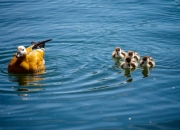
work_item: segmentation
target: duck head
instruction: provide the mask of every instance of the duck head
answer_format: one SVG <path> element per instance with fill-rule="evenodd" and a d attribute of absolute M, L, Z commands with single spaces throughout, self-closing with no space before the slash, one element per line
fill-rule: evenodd
<path fill-rule="evenodd" d="M 144 56 L 142 59 L 143 63 L 141 63 L 147 65 L 149 62 L 149 57 L 148 56 Z"/>
<path fill-rule="evenodd" d="M 128 66 L 130 67 L 130 62 L 131 64 L 132 59 L 129 55 L 128 57 L 126 57 L 125 61 Z"/>
<path fill-rule="evenodd" d="M 134 52 L 133 51 L 129 51 L 128 53 L 128 57 L 129 55 L 132 59 L 134 56 Z"/>
<path fill-rule="evenodd" d="M 117 55 L 119 56 L 121 52 L 121 48 L 120 47 L 116 47 L 115 52 L 116 50 Z"/>
<path fill-rule="evenodd" d="M 23 46 L 18 46 L 17 49 L 16 57 L 18 58 L 23 57 L 25 57 L 27 53 L 26 50 L 27 49 Z"/>

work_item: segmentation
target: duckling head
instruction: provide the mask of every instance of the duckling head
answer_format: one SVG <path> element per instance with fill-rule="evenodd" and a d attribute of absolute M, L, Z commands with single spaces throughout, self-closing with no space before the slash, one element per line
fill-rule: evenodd
<path fill-rule="evenodd" d="M 133 51 L 129 51 L 128 53 L 128 57 L 129 55 L 132 59 L 134 56 L 134 52 Z"/>
<path fill-rule="evenodd" d="M 125 61 L 130 68 L 130 64 L 132 60 L 132 59 L 129 55 L 128 57 L 126 57 Z"/>
<path fill-rule="evenodd" d="M 149 61 L 149 57 L 147 56 L 145 56 L 142 58 L 143 64 L 147 64 Z"/>
<path fill-rule="evenodd" d="M 17 48 L 17 52 L 16 56 L 17 58 L 24 57 L 25 57 L 27 53 L 25 47 L 23 46 L 18 46 Z"/>
<path fill-rule="evenodd" d="M 116 50 L 117 55 L 120 55 L 121 51 L 121 48 L 120 47 L 116 47 L 115 52 Z"/>

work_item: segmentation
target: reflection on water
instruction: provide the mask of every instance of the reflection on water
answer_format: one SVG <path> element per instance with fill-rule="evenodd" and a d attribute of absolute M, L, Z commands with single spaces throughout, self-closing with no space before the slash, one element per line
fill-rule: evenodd
<path fill-rule="evenodd" d="M 132 76 L 131 78 L 131 73 L 137 69 L 135 68 L 127 68 L 122 70 L 124 70 L 124 75 L 126 78 L 130 78 L 129 79 L 125 81 L 127 82 L 132 82 L 133 80 Z M 122 61 L 123 61 L 123 59 L 117 58 L 113 58 L 114 64 L 113 68 L 114 67 L 116 69 L 117 69 L 121 68 L 122 69 L 120 66 Z M 119 73 L 121 73 L 120 71 Z"/>
<path fill-rule="evenodd" d="M 135 68 L 127 68 L 122 70 L 124 70 L 124 76 L 128 78 L 129 77 L 131 77 L 131 73 L 137 69 Z"/>
<path fill-rule="evenodd" d="M 46 79 L 39 76 L 42 76 L 37 74 L 37 73 L 35 74 L 9 74 L 9 80 L 12 82 L 17 82 L 19 87 L 16 89 L 17 93 L 17 95 L 22 97 L 23 100 L 28 100 L 28 93 L 36 91 L 38 91 L 42 90 L 41 86 L 45 85 L 41 83 L 38 83 L 42 80 L 44 80 Z M 25 88 L 26 87 L 28 88 Z M 35 87 L 37 88 L 34 88 Z"/>
<path fill-rule="evenodd" d="M 45 84 L 38 83 L 39 81 L 44 80 L 46 79 L 39 76 L 41 75 L 35 74 L 30 74 L 32 75 L 28 74 L 9 74 L 9 80 L 12 82 L 18 82 L 19 86 L 42 86 Z"/>
<path fill-rule="evenodd" d="M 18 96 L 21 96 L 23 100 L 28 100 L 28 99 L 27 96 L 28 98 L 28 93 L 36 91 L 39 91 L 43 89 L 39 88 L 35 88 L 31 89 L 27 88 L 18 88 L 17 91 L 18 92 Z"/>
<path fill-rule="evenodd" d="M 29 92 L 29 89 L 27 88 L 18 88 L 17 90 L 18 92 L 22 92 L 23 93 L 19 93 L 18 96 L 21 96 L 23 100 L 28 100 L 27 96 L 28 96 L 27 92 Z"/>
<path fill-rule="evenodd" d="M 113 58 L 112 56 L 112 58 L 114 62 L 114 66 L 112 66 L 116 69 L 120 68 L 120 65 L 122 61 L 122 59 L 118 58 Z"/>
<path fill-rule="evenodd" d="M 28 93 L 36 91 L 39 91 L 43 89 L 41 88 L 39 88 L 45 84 L 39 83 L 41 80 L 45 80 L 45 78 L 40 77 L 40 74 L 39 76 L 36 72 L 36 74 L 9 74 L 9 80 L 12 82 L 17 82 L 19 87 L 18 87 L 16 91 L 18 92 L 17 95 L 22 97 L 22 100 L 28 100 Z M 28 87 L 29 88 L 24 88 L 24 86 Z M 34 88 L 35 86 L 37 87 L 38 85 L 38 88 Z M 34 87 L 31 87 L 32 86 Z"/>
<path fill-rule="evenodd" d="M 144 66 L 146 67 L 141 67 L 142 73 L 144 77 L 142 78 L 148 77 L 150 74 L 150 70 L 153 68 L 148 67 Z"/>

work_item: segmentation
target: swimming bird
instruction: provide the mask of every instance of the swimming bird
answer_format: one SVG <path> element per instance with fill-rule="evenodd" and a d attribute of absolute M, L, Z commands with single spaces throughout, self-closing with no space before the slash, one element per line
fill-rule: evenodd
<path fill-rule="evenodd" d="M 39 72 L 43 70 L 45 70 L 45 64 L 44 55 L 44 51 L 45 43 L 52 40 L 53 39 L 51 39 L 40 42 L 34 42 L 32 43 L 33 45 L 26 48 L 23 46 L 19 46 L 17 47 L 17 51 L 10 62 L 8 66 L 8 72 L 13 73 L 35 73 Z"/>
<path fill-rule="evenodd" d="M 155 61 L 152 57 L 148 56 L 146 56 L 142 57 L 142 59 L 140 61 L 140 66 L 142 67 L 146 66 L 147 67 L 155 67 Z"/>
<path fill-rule="evenodd" d="M 115 47 L 117 48 L 113 51 L 112 56 L 112 57 L 117 58 L 121 58 L 121 59 L 126 57 L 127 53 L 119 47 Z"/>
<path fill-rule="evenodd" d="M 121 63 L 121 68 L 125 69 L 128 68 L 137 68 L 138 67 L 138 63 L 132 60 L 132 58 L 128 56 L 129 57 L 124 58 L 126 59 Z"/>
<path fill-rule="evenodd" d="M 140 56 L 137 52 L 133 51 L 128 51 L 127 55 L 132 58 L 132 61 L 138 62 L 140 60 Z"/>

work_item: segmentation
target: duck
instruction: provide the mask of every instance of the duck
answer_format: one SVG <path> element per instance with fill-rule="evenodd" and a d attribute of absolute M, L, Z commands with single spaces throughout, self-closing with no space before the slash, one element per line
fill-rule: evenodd
<path fill-rule="evenodd" d="M 112 53 L 112 57 L 117 58 L 121 58 L 122 59 L 126 57 L 127 55 L 127 53 L 119 47 L 116 47 L 114 51 Z"/>
<path fill-rule="evenodd" d="M 52 40 L 53 39 L 49 39 L 41 42 L 33 42 L 31 43 L 32 45 L 26 48 L 25 47 L 21 45 L 17 47 L 17 52 L 15 53 L 8 66 L 8 72 L 11 73 L 35 73 L 39 72 L 43 70 L 45 70 L 45 64 L 44 55 L 45 51 L 44 46 L 45 48 L 45 43 Z"/>
<path fill-rule="evenodd" d="M 131 57 L 132 59 L 132 61 L 138 62 L 140 60 L 140 56 L 137 52 L 133 51 L 128 51 L 127 56 Z"/>
<path fill-rule="evenodd" d="M 121 62 L 121 67 L 122 69 L 131 68 L 137 68 L 138 67 L 138 63 L 132 60 L 133 59 L 129 56 L 128 55 L 122 63 Z"/>
<path fill-rule="evenodd" d="M 143 56 L 141 60 L 140 61 L 140 66 L 143 67 L 155 67 L 155 60 L 150 56 Z"/>

